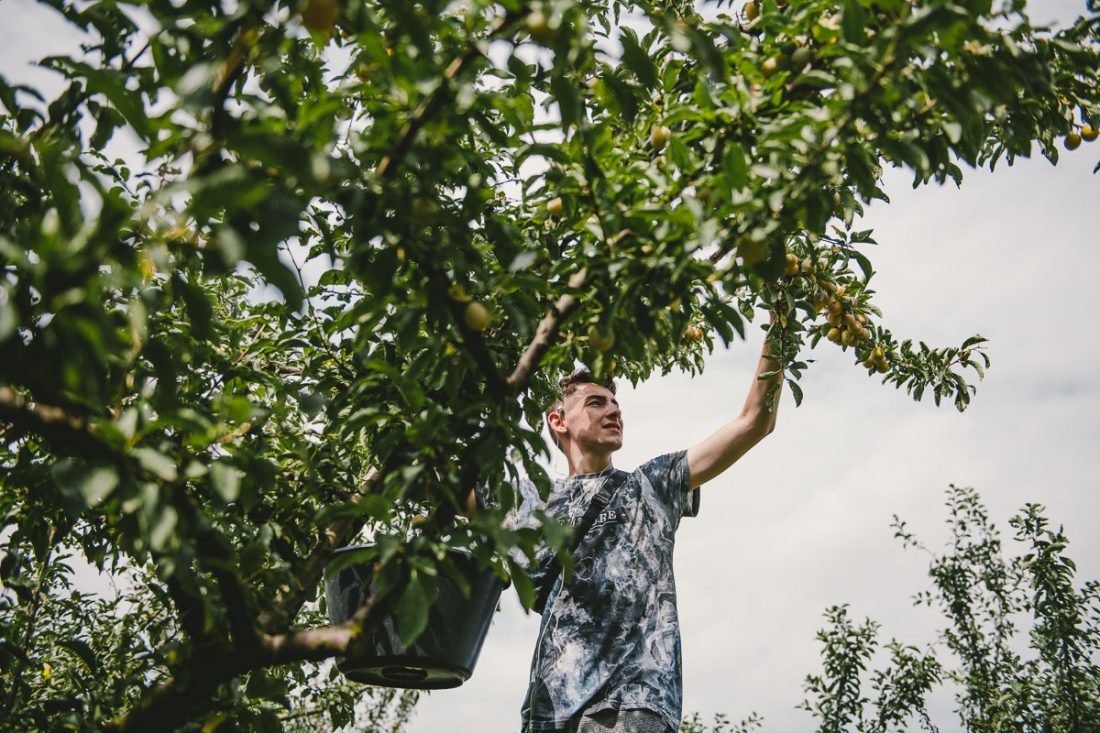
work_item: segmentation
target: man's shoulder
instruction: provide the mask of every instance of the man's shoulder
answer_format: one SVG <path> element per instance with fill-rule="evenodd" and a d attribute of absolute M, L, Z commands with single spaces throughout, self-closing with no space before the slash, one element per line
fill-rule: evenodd
<path fill-rule="evenodd" d="M 636 468 L 635 473 L 642 473 L 651 477 L 670 473 L 676 470 L 679 470 L 686 460 L 687 450 L 680 450 L 662 454 L 650 459 Z"/>

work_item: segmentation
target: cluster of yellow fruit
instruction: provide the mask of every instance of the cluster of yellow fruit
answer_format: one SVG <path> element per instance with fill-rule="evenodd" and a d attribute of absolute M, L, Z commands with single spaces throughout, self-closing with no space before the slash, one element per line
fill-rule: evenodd
<path fill-rule="evenodd" d="M 822 302 L 828 310 L 827 321 L 831 327 L 826 335 L 828 339 L 845 347 L 866 341 L 872 337 L 866 326 L 866 318 L 863 314 L 854 312 L 846 309 L 846 305 L 851 305 L 843 298 L 845 289 L 838 286 L 833 293 L 834 297 L 827 296 Z"/>
<path fill-rule="evenodd" d="M 844 347 L 861 344 L 871 339 L 873 335 L 867 326 L 867 316 L 855 310 L 856 301 L 854 297 L 846 295 L 846 287 L 836 285 L 828 279 L 815 275 L 815 271 L 824 269 L 826 264 L 822 261 L 816 264 L 807 257 L 800 263 L 795 254 L 789 252 L 786 256 L 786 276 L 795 277 L 801 274 L 812 279 L 823 292 L 823 296 L 814 303 L 818 312 L 827 308 L 827 321 L 830 327 L 826 335 L 827 339 Z M 882 347 L 876 345 L 862 362 L 865 367 L 884 373 L 889 370 L 890 364 Z"/>
<path fill-rule="evenodd" d="M 1080 128 L 1079 132 L 1075 131 L 1068 133 L 1064 139 L 1063 144 L 1066 149 L 1071 151 L 1077 149 L 1081 144 L 1082 140 L 1090 142 L 1095 141 L 1100 133 L 1089 124 L 1083 124 Z"/>
<path fill-rule="evenodd" d="M 880 373 L 886 373 L 889 369 L 890 365 L 883 349 L 879 346 L 875 346 L 871 351 L 867 357 L 862 363 L 864 367 L 875 370 Z"/>

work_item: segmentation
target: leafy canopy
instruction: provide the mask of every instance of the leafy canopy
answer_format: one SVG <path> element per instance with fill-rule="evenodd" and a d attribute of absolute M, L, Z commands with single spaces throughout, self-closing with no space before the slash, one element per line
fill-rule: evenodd
<path fill-rule="evenodd" d="M 702 370 L 705 351 L 738 338 L 760 307 L 778 313 L 768 339 L 798 401 L 806 351 L 828 338 L 885 382 L 965 408 L 987 362 L 979 336 L 945 349 L 894 337 L 874 305 L 871 233 L 853 228 L 866 202 L 879 197 L 882 166 L 906 166 L 917 184 L 961 180 L 964 166 L 994 166 L 1037 151 L 1056 162 L 1059 138 L 1094 130 L 1099 110 L 1097 11 L 1062 30 L 1033 27 L 1019 0 L 796 0 L 733 6 L 729 2 L 506 1 L 82 2 L 44 2 L 85 34 L 81 52 L 41 60 L 65 82 L 56 96 L 0 79 L 0 421 L 4 536 L 1 677 L 8 708 L 21 721 L 61 710 L 69 722 L 131 730 L 196 721 L 268 728 L 311 693 L 315 664 L 354 649 L 391 607 L 406 639 L 421 632 L 440 575 L 455 575 L 451 552 L 463 548 L 510 577 L 528 606 L 535 590 L 511 552 L 531 554 L 541 537 L 562 548 L 568 533 L 549 519 L 541 531 L 504 529 L 514 477 L 524 471 L 546 489 L 540 421 L 554 375 L 583 360 L 597 372 L 638 381 L 659 370 Z M 375 545 L 353 557 L 379 562 L 375 598 L 347 626 L 325 627 L 313 602 L 330 551 L 367 529 Z M 118 602 L 70 594 L 69 554 L 128 578 Z M 472 487 L 487 487 L 492 504 L 467 520 L 457 515 Z M 403 715 L 408 703 L 389 696 L 365 716 Z M 113 629 L 78 621 L 92 612 L 124 619 Z M 356 715 L 348 687 L 332 723 Z M 80 663 L 110 671 L 89 687 Z M 44 671 L 66 647 L 66 674 Z M 69 639 L 38 633 L 47 621 Z"/>

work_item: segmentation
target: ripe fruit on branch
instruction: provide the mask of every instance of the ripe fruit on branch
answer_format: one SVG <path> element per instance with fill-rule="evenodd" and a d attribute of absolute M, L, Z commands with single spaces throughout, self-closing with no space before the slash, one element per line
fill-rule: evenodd
<path fill-rule="evenodd" d="M 760 68 L 762 75 L 766 78 L 768 78 L 775 74 L 779 67 L 779 60 L 775 57 L 770 57 L 762 62 Z"/>
<path fill-rule="evenodd" d="M 827 339 L 835 343 L 840 343 L 842 338 L 840 329 L 838 327 L 830 328 L 827 334 Z"/>
<path fill-rule="evenodd" d="M 671 133 L 670 129 L 666 126 L 654 124 L 651 129 L 650 138 L 651 145 L 655 151 L 661 151 L 666 145 Z"/>
<path fill-rule="evenodd" d="M 491 315 L 487 307 L 478 301 L 472 301 L 466 307 L 464 314 L 464 320 L 467 326 L 472 330 L 476 332 L 484 332 L 490 324 L 491 320 Z"/>
<path fill-rule="evenodd" d="M 812 59 L 812 52 L 807 46 L 799 46 L 791 53 L 791 65 L 794 70 L 801 71 Z"/>
<path fill-rule="evenodd" d="M 797 256 L 792 253 L 788 253 L 786 256 L 786 274 L 793 277 L 799 274 L 799 264 Z"/>
<path fill-rule="evenodd" d="M 871 351 L 866 359 L 862 362 L 865 367 L 872 369 L 880 373 L 886 373 L 889 369 L 889 362 L 886 357 L 884 351 L 880 346 L 876 346 Z"/>
<path fill-rule="evenodd" d="M 754 21 L 759 15 L 759 8 L 754 0 L 750 0 L 743 8 L 743 16 L 746 21 Z"/>
<path fill-rule="evenodd" d="M 340 8 L 337 0 L 309 0 L 301 14 L 302 22 L 305 27 L 312 32 L 326 34 L 331 33 L 335 26 L 338 18 Z"/>
<path fill-rule="evenodd" d="M 413 199 L 411 206 L 411 217 L 414 222 L 420 224 L 429 224 L 435 219 L 439 212 L 439 206 L 433 199 L 422 196 L 418 196 Z"/>
<path fill-rule="evenodd" d="M 1082 136 L 1075 132 L 1071 132 L 1065 136 L 1063 143 L 1065 148 L 1071 151 L 1077 149 L 1080 145 L 1082 141 Z"/>
<path fill-rule="evenodd" d="M 613 332 L 609 330 L 605 333 L 601 331 L 596 325 L 592 325 L 588 330 L 587 334 L 590 345 L 598 352 L 604 352 L 610 349 L 614 344 L 615 340 L 615 336 Z"/>
<path fill-rule="evenodd" d="M 540 10 L 534 10 L 527 17 L 526 24 L 528 32 L 533 40 L 542 45 L 549 45 L 555 38 L 557 29 L 551 23 L 545 14 Z"/>
<path fill-rule="evenodd" d="M 1095 141 L 1100 133 L 1098 133 L 1097 129 L 1088 124 L 1084 124 L 1080 129 L 1080 136 L 1086 141 L 1090 142 Z"/>
<path fill-rule="evenodd" d="M 556 217 L 562 214 L 564 209 L 562 200 L 559 196 L 550 200 L 547 204 L 547 210 L 550 215 Z"/>
<path fill-rule="evenodd" d="M 692 342 L 698 342 L 702 340 L 703 336 L 703 332 L 701 328 L 693 325 L 688 327 L 685 332 L 685 337 Z"/>
<path fill-rule="evenodd" d="M 747 236 L 741 239 L 738 243 L 736 252 L 743 260 L 747 264 L 754 264 L 764 260 L 767 255 L 767 248 L 765 243 Z"/>

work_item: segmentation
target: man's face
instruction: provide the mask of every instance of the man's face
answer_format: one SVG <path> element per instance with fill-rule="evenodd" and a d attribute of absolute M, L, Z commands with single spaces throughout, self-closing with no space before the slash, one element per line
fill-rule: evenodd
<path fill-rule="evenodd" d="M 575 392 L 565 399 L 563 421 L 568 431 L 569 438 L 584 447 L 594 450 L 616 450 L 621 448 L 623 440 L 623 425 L 622 414 L 614 394 L 607 388 L 596 384 L 586 383 L 578 386 Z"/>

